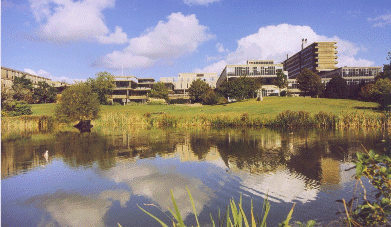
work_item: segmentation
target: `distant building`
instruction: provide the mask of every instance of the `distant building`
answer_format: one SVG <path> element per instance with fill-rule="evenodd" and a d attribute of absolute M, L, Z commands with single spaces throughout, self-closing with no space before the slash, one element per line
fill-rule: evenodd
<path fill-rule="evenodd" d="M 218 78 L 217 73 L 180 73 L 179 72 L 178 77 L 162 77 L 161 76 L 160 81 L 166 83 L 172 83 L 174 87 L 174 90 L 173 88 L 175 94 L 186 94 L 188 93 L 188 89 L 193 81 L 200 79 L 204 81 L 209 84 L 212 88 L 216 88 L 216 83 Z"/>
<path fill-rule="evenodd" d="M 67 86 L 67 83 L 63 82 L 53 81 L 51 79 L 35 75 L 25 72 L 5 67 L 1 67 L 1 87 L 2 89 L 7 88 L 11 88 L 13 84 L 15 77 L 20 77 L 25 76 L 25 78 L 31 80 L 33 86 L 37 86 L 39 81 L 40 82 L 45 82 L 52 86 L 57 88 L 60 91 L 65 87 Z"/>
<path fill-rule="evenodd" d="M 274 79 L 277 77 L 277 72 L 282 72 L 288 76 L 288 72 L 283 70 L 283 64 L 274 64 L 274 60 L 248 60 L 247 64 L 241 65 L 228 65 L 224 68 L 217 81 L 216 87 L 220 87 L 225 81 L 230 81 L 242 76 L 246 76 L 252 78 L 263 78 L 262 85 L 262 90 L 263 96 L 267 96 L 273 94 L 278 95 L 279 91 L 278 87 L 272 84 Z"/>
<path fill-rule="evenodd" d="M 373 82 L 375 81 L 375 77 L 382 71 L 382 67 L 348 67 L 344 67 L 338 68 L 334 70 L 326 72 L 322 72 L 320 75 L 324 83 L 328 83 L 332 78 L 336 76 L 340 76 L 346 80 L 348 85 L 356 85 L 361 83 L 362 82 L 368 83 Z"/>
<path fill-rule="evenodd" d="M 130 102 L 145 102 L 149 99 L 147 95 L 156 81 L 152 78 L 138 78 L 134 76 L 114 76 L 114 80 L 115 86 L 111 98 L 112 101 L 122 104 L 126 104 Z"/>
<path fill-rule="evenodd" d="M 292 56 L 288 58 L 283 62 L 284 70 L 289 71 L 289 78 L 296 78 L 301 72 L 305 68 L 307 68 L 314 72 L 318 74 L 322 72 L 329 71 L 336 69 L 337 59 L 337 50 L 336 42 L 315 42 L 304 48 L 304 42 L 302 46 L 302 50 Z"/>

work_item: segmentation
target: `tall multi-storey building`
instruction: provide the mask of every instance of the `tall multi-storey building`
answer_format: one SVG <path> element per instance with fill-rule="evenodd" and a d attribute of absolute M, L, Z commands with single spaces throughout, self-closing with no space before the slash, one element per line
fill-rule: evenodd
<path fill-rule="evenodd" d="M 318 73 L 326 71 L 330 71 L 336 69 L 337 60 L 337 49 L 336 42 L 315 42 L 306 47 L 302 46 L 302 50 L 292 56 L 288 58 L 283 62 L 284 66 L 284 70 L 289 71 L 289 78 L 296 78 L 304 68 L 308 68 L 314 72 Z"/>
<path fill-rule="evenodd" d="M 273 85 L 272 82 L 277 76 L 277 72 L 282 72 L 288 76 L 288 72 L 283 70 L 283 64 L 274 64 L 274 60 L 248 60 L 246 65 L 228 65 L 224 68 L 217 81 L 216 87 L 220 87 L 224 81 L 229 81 L 239 77 L 244 76 L 255 78 L 263 78 L 262 85 L 262 91 L 264 96 L 266 96 L 274 93 L 278 94 L 279 90 L 277 86 Z"/>
<path fill-rule="evenodd" d="M 346 80 L 348 85 L 354 85 L 359 84 L 363 81 L 366 83 L 374 82 L 376 76 L 382 71 L 382 67 L 348 67 L 344 66 L 346 67 L 341 67 L 331 71 L 326 72 L 322 72 L 320 75 L 322 79 L 323 82 L 326 83 L 336 76 L 340 76 Z"/>
<path fill-rule="evenodd" d="M 180 73 L 179 72 L 178 77 L 162 77 L 161 76 L 160 81 L 166 83 L 172 83 L 174 86 L 174 92 L 177 94 L 187 94 L 189 88 L 191 84 L 194 80 L 200 79 L 204 81 L 209 84 L 212 88 L 216 88 L 216 83 L 218 78 L 217 73 Z"/>

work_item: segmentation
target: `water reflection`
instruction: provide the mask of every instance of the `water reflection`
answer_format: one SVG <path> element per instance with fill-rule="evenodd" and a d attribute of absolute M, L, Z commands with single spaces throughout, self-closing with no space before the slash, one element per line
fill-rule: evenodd
<path fill-rule="evenodd" d="M 59 191 L 49 195 L 41 195 L 35 196 L 25 202 L 28 204 L 32 204 L 39 207 L 49 213 L 51 217 L 43 217 L 40 221 L 39 226 L 105 226 L 103 218 L 113 204 L 113 201 L 119 201 L 122 208 L 125 207 L 130 198 L 130 194 L 128 191 L 120 190 L 106 190 L 99 194 L 98 196 L 92 195 L 87 196 L 76 193 L 71 193 Z"/>
<path fill-rule="evenodd" d="M 12 198 L 19 195 L 11 189 L 18 188 L 28 178 L 30 183 L 24 190 L 41 187 L 36 179 L 38 178 L 51 189 L 41 193 L 33 190 L 23 194 L 22 200 L 37 207 L 47 214 L 37 215 L 39 225 L 79 226 L 101 226 L 108 225 L 108 220 L 113 220 L 114 225 L 119 221 L 118 212 L 112 212 L 121 210 L 128 215 L 120 220 L 131 225 L 136 225 L 132 214 L 139 211 L 136 204 L 153 203 L 165 211 L 172 207 L 170 192 L 172 190 L 182 214 L 191 218 L 192 209 L 187 193 L 186 186 L 190 189 L 195 200 L 197 213 L 209 224 L 209 212 L 216 213 L 216 204 L 224 205 L 231 197 L 244 193 L 252 198 L 267 197 L 274 203 L 283 205 L 292 202 L 298 202 L 302 205 L 322 202 L 333 203 L 335 199 L 344 197 L 345 185 L 352 181 L 354 170 L 347 172 L 343 171 L 351 166 L 356 153 L 366 148 L 374 148 L 381 152 L 389 152 L 390 135 L 384 136 L 383 132 L 317 131 L 308 130 L 289 132 L 264 129 L 258 130 L 183 131 L 154 129 L 106 135 L 98 132 L 82 133 L 75 131 L 60 132 L 53 134 L 38 134 L 16 140 L 3 140 L 1 148 L 2 156 L 2 197 L 6 208 L 15 212 L 19 211 Z M 43 182 L 54 174 L 62 174 L 70 182 L 79 182 L 69 185 L 61 182 Z M 10 213 L 1 213 L 5 224 L 19 224 Z M 333 193 L 335 197 L 325 196 L 324 192 Z M 323 216 L 325 212 L 320 212 L 315 215 Z M 116 200 L 121 205 L 115 206 Z"/>

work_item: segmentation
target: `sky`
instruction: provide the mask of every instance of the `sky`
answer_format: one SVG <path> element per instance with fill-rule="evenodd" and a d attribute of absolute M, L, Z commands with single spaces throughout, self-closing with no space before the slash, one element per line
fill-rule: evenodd
<path fill-rule="evenodd" d="M 113 0 L 1 0 L 1 65 L 10 68 L 49 78 L 53 80 L 70 82 L 92 78 L 99 72 L 106 71 L 115 75 L 131 75 L 141 78 L 153 78 L 158 81 L 160 77 L 177 77 L 179 73 L 202 72 L 215 72 L 219 75 L 226 64 L 242 64 L 249 60 L 272 60 L 279 63 L 300 50 L 302 38 L 307 38 L 308 44 L 319 41 L 337 41 L 338 50 L 338 66 L 381 66 L 389 62 L 386 58 L 391 49 L 391 2 L 387 0 L 341 0 L 252 0 Z"/>

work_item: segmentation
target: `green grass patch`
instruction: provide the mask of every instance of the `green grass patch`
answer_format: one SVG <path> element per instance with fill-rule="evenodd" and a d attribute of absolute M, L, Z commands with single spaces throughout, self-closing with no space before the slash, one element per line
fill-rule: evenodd
<path fill-rule="evenodd" d="M 343 99 L 308 98 L 298 97 L 265 97 L 263 101 L 257 101 L 254 99 L 222 105 L 207 106 L 199 105 L 148 105 L 144 104 L 120 106 L 101 106 L 101 114 L 113 112 L 117 113 L 145 115 L 143 114 L 165 113 L 174 116 L 192 116 L 201 114 L 205 115 L 214 114 L 237 114 L 248 113 L 250 116 L 255 115 L 257 116 L 262 115 L 266 118 L 275 118 L 278 114 L 287 110 L 296 111 L 304 111 L 313 114 L 324 112 L 335 114 L 349 114 L 354 113 L 359 115 L 374 116 L 378 116 L 382 114 L 377 109 L 378 105 L 377 103 Z M 32 107 L 33 115 L 53 115 L 55 104 L 34 104 Z"/>

